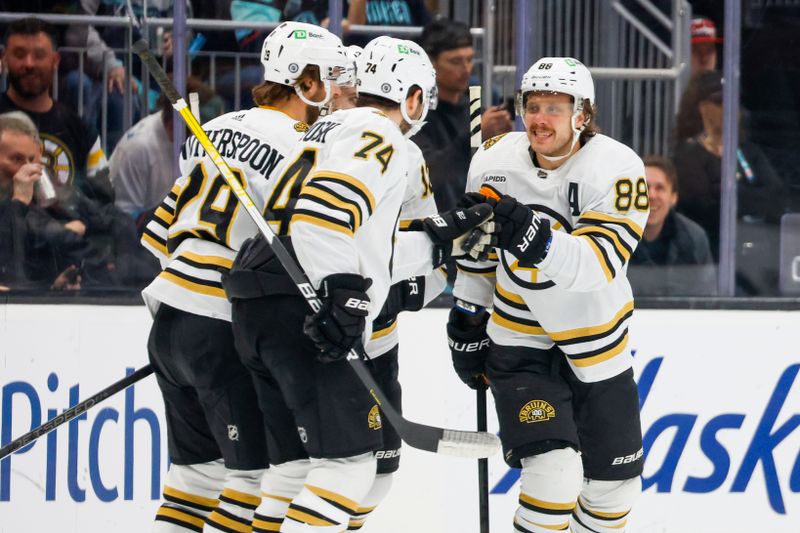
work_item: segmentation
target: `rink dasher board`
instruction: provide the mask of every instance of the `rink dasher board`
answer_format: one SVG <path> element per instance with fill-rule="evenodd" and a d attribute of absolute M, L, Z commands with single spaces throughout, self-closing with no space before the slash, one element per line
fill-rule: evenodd
<path fill-rule="evenodd" d="M 636 310 L 630 328 L 630 341 L 643 404 L 642 423 L 645 436 L 644 492 L 630 516 L 628 531 L 636 533 L 797 532 L 800 521 L 800 323 L 800 312 L 782 311 Z M 168 464 L 163 406 L 152 376 L 0 463 L 0 533 L 57 530 L 76 533 L 148 531 L 158 502 L 160 486 Z M 17 305 L 0 306 L 0 440 L 3 444 L 147 362 L 146 343 L 151 321 L 145 307 L 119 306 Z M 403 447 L 403 459 L 391 493 L 364 528 L 364 532 L 405 533 L 409 531 L 469 533 L 478 531 L 477 469 L 474 461 L 432 455 Z M 475 395 L 460 383 L 451 368 L 444 332 L 447 310 L 435 309 L 401 316 L 401 377 L 406 417 L 416 421 L 461 429 L 475 427 Z M 492 531 L 508 532 L 518 493 L 517 471 L 507 468 L 499 455 L 490 460 Z M 497 421 L 490 404 L 489 430 L 497 431 Z"/>

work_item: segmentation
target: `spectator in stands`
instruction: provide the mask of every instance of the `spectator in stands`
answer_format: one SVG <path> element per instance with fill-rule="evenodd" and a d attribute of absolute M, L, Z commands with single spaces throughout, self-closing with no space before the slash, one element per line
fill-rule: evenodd
<path fill-rule="evenodd" d="M 691 51 L 691 71 L 693 75 L 705 71 L 717 70 L 718 51 L 717 48 L 722 42 L 722 38 L 718 37 L 715 24 L 711 19 L 703 17 L 692 18 L 690 29 L 691 35 L 690 39 Z"/>
<path fill-rule="evenodd" d="M 678 182 L 675 167 L 669 159 L 658 156 L 646 156 L 644 161 L 650 207 L 650 211 L 642 239 L 631 258 L 628 274 L 635 293 L 639 295 L 704 295 L 713 294 L 716 286 L 714 266 L 706 233 L 698 224 L 674 210 L 678 200 Z"/>
<path fill-rule="evenodd" d="M 393 26 L 409 26 L 418 27 L 428 25 L 431 21 L 431 15 L 423 0 L 349 0 L 342 3 L 346 8 L 343 26 L 345 44 L 363 46 L 377 35 L 360 34 L 347 34 L 350 25 Z"/>
<path fill-rule="evenodd" d="M 438 100 L 437 108 L 428 112 L 426 125 L 412 139 L 422 150 L 430 169 L 430 177 L 439 211 L 452 209 L 464 192 L 471 154 L 470 150 L 469 103 L 468 89 L 473 66 L 474 49 L 469 28 L 464 24 L 440 18 L 424 28 L 421 38 L 421 44 L 430 57 L 437 74 Z M 482 135 L 485 140 L 513 129 L 512 117 L 508 110 L 500 106 L 493 106 L 482 113 L 481 122 Z"/>
<path fill-rule="evenodd" d="M 699 224 L 707 231 L 714 260 L 719 261 L 720 247 L 721 178 L 721 160 L 723 148 L 722 77 L 719 71 L 707 71 L 699 74 L 692 79 L 684 97 L 693 99 L 680 105 L 695 109 L 701 118 L 702 130 L 695 135 L 681 140 L 675 150 L 673 158 L 677 171 L 681 194 L 678 205 L 678 210 Z M 784 185 L 761 149 L 746 140 L 742 131 L 737 151 L 736 186 L 737 216 L 740 233 L 758 227 L 763 228 L 762 236 L 754 239 L 749 245 L 767 246 L 767 239 L 777 239 L 777 226 L 787 204 Z M 777 265 L 777 256 L 774 263 L 765 256 L 773 251 L 765 251 L 759 254 L 765 264 Z M 691 131 L 686 126 L 679 123 L 675 128 L 679 131 Z"/>
<path fill-rule="evenodd" d="M 36 190 L 45 168 L 41 161 L 41 141 L 33 124 L 24 114 L 20 117 L 9 113 L 0 116 L 0 289 L 79 289 L 81 281 L 78 266 L 90 250 L 83 238 L 85 228 L 81 222 L 76 220 L 65 223 L 55 220 L 37 204 Z"/>
<path fill-rule="evenodd" d="M 75 188 L 90 198 L 103 203 L 112 203 L 112 191 L 108 177 L 107 161 L 95 129 L 77 116 L 73 110 L 52 98 L 51 91 L 54 74 L 60 61 L 52 26 L 36 18 L 28 18 L 13 22 L 7 28 L 3 61 L 8 74 L 8 89 L 0 98 L 0 112 L 22 110 L 31 117 L 44 141 L 44 161 L 52 173 L 56 188 L 61 190 Z"/>
<path fill-rule="evenodd" d="M 110 160 L 110 174 L 115 193 L 117 207 L 132 217 L 136 222 L 137 228 L 141 228 L 153 211 L 168 193 L 176 178 L 173 162 L 172 139 L 173 110 L 166 98 L 162 97 L 160 101 L 161 110 L 144 118 L 132 127 L 122 138 Z M 190 76 L 187 80 L 187 92 L 198 92 L 200 104 L 200 122 L 204 123 L 223 113 L 223 104 L 220 98 L 197 78 Z"/>
<path fill-rule="evenodd" d="M 135 220 L 137 228 L 141 228 L 152 212 L 165 197 L 175 180 L 175 171 L 173 161 L 172 127 L 173 121 L 172 107 L 162 98 L 162 110 L 144 118 L 136 124 L 123 136 L 110 160 L 110 177 L 115 190 L 116 206 Z"/>

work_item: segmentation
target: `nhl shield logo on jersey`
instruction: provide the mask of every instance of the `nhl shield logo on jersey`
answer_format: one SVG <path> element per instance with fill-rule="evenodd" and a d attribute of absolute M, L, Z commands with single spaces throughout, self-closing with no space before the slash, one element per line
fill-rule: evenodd
<path fill-rule="evenodd" d="M 556 416 L 555 409 L 547 402 L 543 400 L 531 400 L 523 406 L 519 413 L 519 421 L 522 423 L 531 423 L 545 421 Z"/>
<path fill-rule="evenodd" d="M 377 404 L 370 409 L 368 416 L 368 427 L 374 430 L 378 430 L 382 429 L 382 423 L 380 413 Z"/>
<path fill-rule="evenodd" d="M 234 425 L 229 425 L 227 426 L 228 432 L 228 436 L 229 440 L 234 441 L 238 441 L 239 439 L 239 433 L 238 426 Z"/>

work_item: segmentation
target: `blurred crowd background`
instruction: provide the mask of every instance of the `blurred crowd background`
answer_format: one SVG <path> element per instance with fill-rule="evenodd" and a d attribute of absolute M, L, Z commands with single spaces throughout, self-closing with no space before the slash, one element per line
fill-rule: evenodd
<path fill-rule="evenodd" d="M 249 90 L 263 79 L 258 56 L 263 39 L 280 21 L 295 20 L 339 28 L 346 44 L 363 44 L 376 35 L 391 34 L 417 40 L 429 54 L 437 71 L 439 105 L 413 140 L 423 149 L 439 209 L 450 208 L 463 191 L 470 154 L 467 86 L 483 85 L 482 133 L 484 140 L 517 128 L 512 104 L 518 78 L 539 56 L 574 56 L 591 68 L 595 79 L 601 131 L 630 145 L 645 161 L 651 214 L 641 244 L 630 261 L 629 274 L 637 296 L 686 298 L 695 296 L 788 297 L 800 295 L 800 102 L 800 56 L 793 52 L 800 33 L 800 0 L 687 1 L 683 0 L 359 0 L 189 0 L 177 7 L 172 0 L 134 0 L 131 5 L 144 23 L 140 32 L 127 21 L 124 0 L 0 0 L 3 43 L 0 85 L 0 290 L 41 298 L 66 293 L 113 298 L 135 294 L 159 272 L 159 265 L 138 243 L 145 225 L 177 177 L 175 139 L 186 133 L 129 45 L 144 36 L 168 71 L 181 81 L 183 94 L 196 93 L 202 122 L 231 110 L 253 106 Z M 731 36 L 724 33 L 726 17 L 741 23 Z M 729 176 L 725 155 L 735 154 L 735 172 Z M 730 84 L 735 84 L 738 97 L 726 103 Z M 726 57 L 735 68 L 723 70 Z"/>

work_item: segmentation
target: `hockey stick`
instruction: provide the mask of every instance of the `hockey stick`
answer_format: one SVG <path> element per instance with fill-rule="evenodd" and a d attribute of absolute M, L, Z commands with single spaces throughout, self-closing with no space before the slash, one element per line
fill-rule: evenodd
<path fill-rule="evenodd" d="M 240 203 L 253 220 L 280 262 L 293 281 L 311 309 L 315 312 L 320 309 L 321 303 L 311 283 L 266 222 L 262 215 L 189 109 L 187 105 L 152 54 L 146 41 L 140 40 L 132 44 L 132 49 L 148 67 L 150 73 L 213 162 Z M 360 354 L 352 350 L 347 356 L 347 360 L 389 421 L 406 443 L 410 446 L 427 451 L 465 457 L 487 457 L 499 450 L 499 440 L 496 435 L 485 432 L 462 431 L 445 429 L 412 422 L 404 418 L 387 400 L 364 363 Z"/>
<path fill-rule="evenodd" d="M 102 401 L 130 386 L 153 373 L 154 368 L 148 364 L 126 377 L 118 381 L 78 404 L 20 437 L 0 449 L 0 459 L 5 457 L 46 434 L 63 424 L 79 416 Z"/>
<path fill-rule="evenodd" d="M 489 498 L 488 475 L 488 459 L 479 457 L 478 462 L 479 521 L 479 533 L 489 533 Z M 481 108 L 481 86 L 469 86 L 470 107 L 470 144 L 473 155 L 480 146 L 482 139 L 480 106 Z M 477 430 L 486 432 L 487 428 L 486 395 L 486 387 L 479 384 L 476 390 L 476 396 Z"/>

